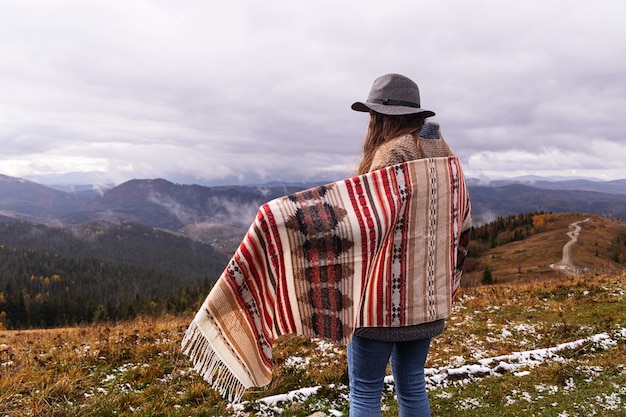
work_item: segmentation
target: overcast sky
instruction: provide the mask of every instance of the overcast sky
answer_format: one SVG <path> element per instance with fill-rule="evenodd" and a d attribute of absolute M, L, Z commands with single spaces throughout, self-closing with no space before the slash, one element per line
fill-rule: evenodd
<path fill-rule="evenodd" d="M 354 171 L 367 126 L 368 114 L 351 111 L 350 104 L 366 98 L 374 78 L 394 71 L 414 79 L 420 86 L 423 107 L 435 111 L 445 138 L 461 158 L 467 176 L 492 178 L 525 175 L 594 177 L 600 179 L 626 178 L 626 1 L 461 1 L 328 1 L 90 0 L 0 0 L 0 174 L 45 181 L 69 180 L 71 172 L 99 173 L 82 178 L 117 183 L 134 178 L 164 178 L 177 182 L 202 182 L 226 177 L 246 180 L 251 172 L 266 180 L 300 180 L 325 174 L 337 180 Z"/>

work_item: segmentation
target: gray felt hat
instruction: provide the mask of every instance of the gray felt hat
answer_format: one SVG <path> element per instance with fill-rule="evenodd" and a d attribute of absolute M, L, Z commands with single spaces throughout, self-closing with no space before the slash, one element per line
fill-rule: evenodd
<path fill-rule="evenodd" d="M 354 111 L 368 112 L 371 110 L 375 112 L 387 115 L 405 115 L 423 113 L 424 117 L 431 117 L 435 115 L 433 111 L 421 109 L 419 89 L 416 83 L 407 77 L 399 74 L 388 74 L 375 79 L 366 102 L 355 102 L 351 107 Z"/>

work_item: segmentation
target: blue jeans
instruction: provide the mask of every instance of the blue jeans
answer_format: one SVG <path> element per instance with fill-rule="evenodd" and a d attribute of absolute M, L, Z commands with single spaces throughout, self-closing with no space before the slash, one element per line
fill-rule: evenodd
<path fill-rule="evenodd" d="M 400 417 L 413 416 L 430 416 L 430 407 L 425 385 L 424 368 L 430 345 L 431 339 L 426 339 L 404 342 L 389 342 L 366 339 L 355 335 L 347 350 L 350 393 L 350 417 L 368 417 L 381 415 L 381 398 L 387 364 L 391 358 L 392 373 L 394 378 Z"/>

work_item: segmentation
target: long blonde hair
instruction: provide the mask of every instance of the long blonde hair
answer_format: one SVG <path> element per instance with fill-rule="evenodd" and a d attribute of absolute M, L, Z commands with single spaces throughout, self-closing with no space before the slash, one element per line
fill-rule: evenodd
<path fill-rule="evenodd" d="M 422 114 L 400 115 L 393 116 L 385 115 L 376 112 L 370 111 L 370 120 L 367 134 L 363 146 L 363 158 L 360 163 L 358 169 L 358 174 L 360 175 L 368 172 L 377 149 L 383 144 L 396 138 L 409 134 L 417 135 L 424 124 L 425 119 Z"/>

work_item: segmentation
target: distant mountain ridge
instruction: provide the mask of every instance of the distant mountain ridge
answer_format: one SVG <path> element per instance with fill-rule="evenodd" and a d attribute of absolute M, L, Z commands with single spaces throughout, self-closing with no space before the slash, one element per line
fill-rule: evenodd
<path fill-rule="evenodd" d="M 515 179 L 499 180 L 483 181 L 475 179 L 468 179 L 468 184 L 478 186 L 499 187 L 508 185 L 521 184 L 536 188 L 552 190 L 567 190 L 590 191 L 607 193 L 612 194 L 626 194 L 626 179 L 613 180 L 607 181 L 595 181 L 583 179 L 576 179 L 551 181 L 543 179 Z"/>
<path fill-rule="evenodd" d="M 181 185 L 162 179 L 131 180 L 103 192 L 96 190 L 86 191 L 84 186 L 80 192 L 69 192 L 57 190 L 28 181 L 0 175 L 0 219 L 21 219 L 48 224 L 81 224 L 101 219 L 112 221 L 131 221 L 175 232 L 191 234 L 198 239 L 210 239 L 216 228 L 231 227 L 229 238 L 241 237 L 253 219 L 259 206 L 268 201 L 312 186 L 312 184 L 290 184 L 276 183 L 254 186 L 225 186 L 209 187 L 198 185 Z M 626 219 L 626 180 L 599 182 L 584 180 L 558 181 L 536 181 L 527 184 L 508 181 L 492 181 L 487 184 L 475 179 L 468 179 L 474 220 L 483 223 L 499 216 L 538 211 L 560 213 L 574 211 Z M 193 234 L 192 230 L 207 229 L 209 234 Z"/>
<path fill-rule="evenodd" d="M 0 176 L 0 215 L 11 217 L 21 218 L 40 221 L 44 224 L 73 211 L 80 210 L 92 198 L 91 194 L 86 196 L 81 194 L 63 192 L 27 180 L 1 175 Z"/>
<path fill-rule="evenodd" d="M 521 184 L 486 187 L 482 186 L 469 186 L 473 216 L 475 220 L 480 219 L 487 221 L 499 216 L 539 211 L 556 213 L 577 212 L 596 214 L 607 217 L 612 217 L 626 219 L 626 194 L 613 194 L 591 191 L 563 189 L 543 189 Z"/>

